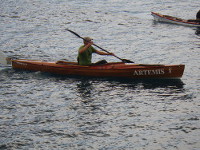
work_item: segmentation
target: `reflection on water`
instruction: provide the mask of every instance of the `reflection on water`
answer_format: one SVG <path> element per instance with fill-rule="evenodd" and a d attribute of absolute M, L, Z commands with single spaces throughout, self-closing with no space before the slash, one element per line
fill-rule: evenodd
<path fill-rule="evenodd" d="M 72 34 L 65 31 L 68 27 L 83 36 L 91 36 L 95 39 L 95 43 L 109 50 L 122 58 L 133 60 L 137 63 L 185 64 L 186 68 L 182 80 L 128 80 L 73 77 L 58 76 L 39 72 L 16 71 L 10 68 L 0 68 L 0 149 L 81 149 L 85 150 L 96 149 L 102 150 L 129 149 L 173 149 L 191 149 L 196 150 L 200 148 L 199 141 L 200 128 L 199 103 L 199 52 L 194 41 L 199 41 L 199 29 L 169 24 L 165 24 L 154 22 L 150 11 L 157 11 L 166 14 L 177 16 L 176 14 L 182 10 L 180 17 L 188 18 L 195 16 L 194 9 L 199 9 L 199 1 L 177 1 L 171 0 L 159 2 L 155 0 L 148 1 L 144 0 L 106 0 L 92 1 L 70 0 L 44 0 L 26 1 L 22 0 L 1 1 L 0 10 L 1 27 L 0 34 L 1 49 L 5 55 L 29 59 L 56 61 L 64 58 L 70 61 L 76 61 L 77 49 L 82 41 Z M 93 63 L 105 58 L 108 62 L 120 61 L 114 57 L 93 55 Z"/>
<path fill-rule="evenodd" d="M 200 36 L 200 27 L 198 27 L 195 32 L 196 35 Z"/>
<path fill-rule="evenodd" d="M 162 96 L 162 95 L 166 97 L 166 95 L 171 96 L 171 99 L 176 99 L 180 98 L 179 95 L 181 93 L 185 93 L 184 84 L 181 79 L 173 80 L 162 80 L 157 79 L 139 80 L 132 80 L 134 79 L 128 80 L 130 79 L 124 80 L 119 79 L 101 78 L 89 78 L 91 79 L 85 78 L 81 78 L 77 84 L 77 91 L 84 100 L 93 100 L 94 98 L 99 96 L 101 92 L 104 92 L 108 94 L 108 96 L 113 94 L 111 93 L 117 93 L 116 96 L 125 95 L 128 93 L 126 92 L 134 91 L 132 92 L 142 93 L 146 91 L 150 92 L 155 93 L 158 95 Z M 133 95 L 129 95 L 129 99 L 133 99 Z M 103 98 L 107 99 L 107 96 Z"/>
<path fill-rule="evenodd" d="M 139 86 L 137 85 L 142 85 L 144 89 L 148 89 L 163 88 L 170 88 L 183 89 L 184 84 L 182 80 L 180 79 L 120 79 L 114 78 L 116 79 L 106 78 L 89 78 L 91 79 L 85 78 L 81 78 L 81 83 L 77 85 L 77 86 L 80 91 L 85 91 L 87 94 L 89 89 L 90 91 L 92 88 L 92 82 L 105 82 L 110 84 L 113 86 L 122 87 L 126 87 L 130 88 L 135 89 Z M 84 87 L 86 88 L 83 88 Z"/>
<path fill-rule="evenodd" d="M 143 86 L 144 89 L 148 89 L 161 88 L 173 88 L 182 89 L 184 84 L 181 79 L 174 79 L 176 80 L 172 79 L 173 80 L 169 79 L 144 79 L 138 80 L 131 79 L 129 80 L 116 80 L 114 81 L 110 80 L 112 84 L 112 82 L 117 82 L 115 83 L 119 85 L 122 84 L 122 85 L 126 84 L 126 86 L 131 88 L 132 87 L 133 89 L 138 87 L 137 86 L 138 84 Z"/>
<path fill-rule="evenodd" d="M 82 96 L 84 98 L 90 98 L 91 96 L 91 94 L 93 90 L 92 83 L 91 85 L 90 80 L 84 80 L 84 79 L 80 81 L 81 82 L 77 84 L 77 92 L 81 94 L 79 95 Z"/>

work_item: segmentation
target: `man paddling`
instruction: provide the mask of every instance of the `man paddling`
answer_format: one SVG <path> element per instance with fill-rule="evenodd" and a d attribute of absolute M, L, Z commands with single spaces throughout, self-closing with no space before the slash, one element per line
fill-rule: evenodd
<path fill-rule="evenodd" d="M 78 58 L 77 58 L 79 66 L 80 65 L 91 65 L 92 63 L 92 53 L 96 53 L 100 55 L 110 55 L 114 56 L 114 54 L 113 53 L 109 53 L 101 51 L 96 50 L 93 46 L 92 48 L 93 43 L 92 39 L 89 37 L 85 37 L 83 41 L 84 45 L 80 46 L 80 47 L 78 51 Z M 103 64 L 108 63 L 104 60 L 103 60 L 101 61 L 100 61 L 94 64 Z"/>

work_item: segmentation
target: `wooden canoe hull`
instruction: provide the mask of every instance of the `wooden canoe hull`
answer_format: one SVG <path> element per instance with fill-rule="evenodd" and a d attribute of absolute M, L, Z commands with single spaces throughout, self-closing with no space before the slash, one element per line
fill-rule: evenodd
<path fill-rule="evenodd" d="M 181 65 L 160 65 L 134 64 L 127 64 L 122 62 L 116 63 L 110 63 L 102 65 L 90 66 L 82 66 L 78 65 L 75 63 L 71 62 L 67 62 L 64 64 L 58 64 L 55 62 L 33 61 L 34 60 L 12 60 L 12 67 L 15 69 L 34 71 L 48 72 L 49 73 L 64 75 L 76 75 L 83 76 L 104 77 L 111 77 L 132 78 L 138 79 L 149 78 L 163 78 L 174 79 L 181 78 L 183 74 L 185 65 L 179 64 Z"/>
<path fill-rule="evenodd" d="M 198 27 L 200 27 L 200 23 L 196 22 L 190 22 L 187 20 L 171 16 L 159 14 L 160 13 L 151 12 L 151 14 L 154 18 L 156 21 L 171 23 L 176 24 L 187 26 Z"/>

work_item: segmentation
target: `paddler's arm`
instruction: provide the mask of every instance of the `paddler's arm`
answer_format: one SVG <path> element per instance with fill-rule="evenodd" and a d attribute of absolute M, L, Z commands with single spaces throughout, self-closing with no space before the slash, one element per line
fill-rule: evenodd
<path fill-rule="evenodd" d="M 114 53 L 109 53 L 101 51 L 95 50 L 95 54 L 96 53 L 100 55 L 110 55 L 114 56 Z"/>
<path fill-rule="evenodd" d="M 79 53 L 82 53 L 86 51 L 93 43 L 94 42 L 89 42 L 85 45 L 84 46 L 84 47 L 79 50 Z"/>

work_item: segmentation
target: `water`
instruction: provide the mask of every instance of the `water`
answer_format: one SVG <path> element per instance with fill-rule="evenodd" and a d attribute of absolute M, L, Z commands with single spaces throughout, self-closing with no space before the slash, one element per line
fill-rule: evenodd
<path fill-rule="evenodd" d="M 199 8 L 200 1 L 188 0 L 180 0 L 175 2 L 171 0 L 164 1 L 152 0 L 147 1 L 109 0 L 100 1 L 94 0 L 25 0 L 7 0 L 1 1 L 0 10 L 0 39 L 1 50 L 5 55 L 20 58 L 54 61 L 64 59 L 76 62 L 77 48 L 81 45 L 82 41 L 64 29 L 68 28 L 84 36 L 91 36 L 96 44 L 114 53 L 118 56 L 138 63 L 157 64 L 185 64 L 186 68 L 182 79 L 177 81 L 143 80 L 134 81 L 109 79 L 66 77 L 37 72 L 16 71 L 9 67 L 0 68 L 0 139 L 0 149 L 98 149 L 102 150 L 111 149 L 150 149 L 155 150 L 164 149 L 199 150 L 200 146 L 199 142 L 200 138 L 200 102 L 200 79 L 199 56 L 200 42 L 199 29 L 169 24 L 155 22 L 149 12 L 153 11 L 188 19 L 194 18 Z M 115 57 L 93 55 L 93 62 L 103 59 L 110 61 L 119 61 Z"/>

